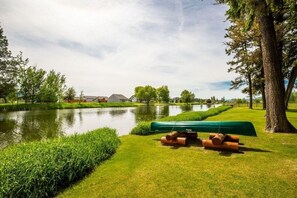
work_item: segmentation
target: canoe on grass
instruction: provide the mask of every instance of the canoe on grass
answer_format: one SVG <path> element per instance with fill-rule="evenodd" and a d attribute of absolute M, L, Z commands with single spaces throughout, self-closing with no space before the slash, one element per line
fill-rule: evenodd
<path fill-rule="evenodd" d="M 217 133 L 234 134 L 249 136 L 257 136 L 255 129 L 252 123 L 251 122 L 243 121 L 174 121 L 170 122 L 152 122 L 151 125 L 151 131 L 188 131 L 190 130 L 194 132 L 213 132 Z"/>

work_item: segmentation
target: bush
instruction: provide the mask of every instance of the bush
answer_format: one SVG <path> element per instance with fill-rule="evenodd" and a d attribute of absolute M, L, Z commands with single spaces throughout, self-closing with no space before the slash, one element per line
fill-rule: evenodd
<path fill-rule="evenodd" d="M 130 134 L 142 135 L 146 135 L 151 134 L 150 129 L 151 122 L 140 122 L 135 126 L 137 127 L 135 127 L 131 130 Z"/>
<path fill-rule="evenodd" d="M 114 153 L 119 144 L 119 140 L 114 129 L 102 128 L 84 134 L 37 142 L 26 143 L 13 146 L 0 151 L 0 197 L 52 197 L 62 189 L 68 186 L 75 181 L 81 178 L 91 171 L 97 164 L 108 158 Z"/>
<path fill-rule="evenodd" d="M 171 116 L 165 117 L 157 121 L 200 121 L 205 119 L 208 117 L 216 115 L 231 108 L 231 106 L 221 106 L 219 107 L 210 109 L 207 111 L 196 111 L 186 112 L 179 114 L 175 116 Z M 150 131 L 150 126 L 151 122 L 140 122 L 134 127 L 130 133 L 132 134 L 141 135 L 148 135 L 153 133 L 155 132 Z"/>

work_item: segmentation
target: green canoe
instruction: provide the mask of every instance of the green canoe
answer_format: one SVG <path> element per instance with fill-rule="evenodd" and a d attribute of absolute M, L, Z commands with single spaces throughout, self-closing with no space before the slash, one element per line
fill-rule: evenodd
<path fill-rule="evenodd" d="M 251 122 L 243 121 L 175 121 L 173 122 L 152 122 L 151 125 L 151 131 L 184 131 L 203 132 L 222 133 L 229 134 L 235 134 L 249 136 L 257 136 L 256 132 L 252 123 Z"/>

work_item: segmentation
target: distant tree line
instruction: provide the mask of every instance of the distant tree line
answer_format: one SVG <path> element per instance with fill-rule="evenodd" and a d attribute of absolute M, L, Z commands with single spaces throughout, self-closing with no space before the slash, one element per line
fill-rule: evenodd
<path fill-rule="evenodd" d="M 9 100 L 12 101 L 17 101 L 21 99 L 28 103 L 44 102 L 47 103 L 60 102 L 65 98 L 69 100 L 73 99 L 75 95 L 75 91 L 73 87 L 72 87 L 67 90 L 66 83 L 66 77 L 60 73 L 53 70 L 47 72 L 42 69 L 38 69 L 37 66 L 28 66 L 29 62 L 28 59 L 24 59 L 21 51 L 17 56 L 13 56 L 11 52 L 8 48 L 8 41 L 6 37 L 3 33 L 2 27 L 0 25 L 0 96 L 6 104 Z"/>
<path fill-rule="evenodd" d="M 164 85 L 158 88 L 155 88 L 149 85 L 145 85 L 147 86 L 139 86 L 135 87 L 134 94 L 135 98 L 140 102 L 146 103 L 148 105 L 152 102 L 157 102 L 170 103 L 168 102 L 177 103 L 185 103 L 187 104 L 195 102 L 202 104 L 203 103 L 212 103 L 212 104 L 220 102 L 225 102 L 225 98 L 223 97 L 220 101 L 213 96 L 209 99 L 201 99 L 195 98 L 195 94 L 190 91 L 185 89 L 180 93 L 180 97 L 170 98 L 169 93 L 170 95 L 170 92 L 168 88 L 169 87 Z"/>

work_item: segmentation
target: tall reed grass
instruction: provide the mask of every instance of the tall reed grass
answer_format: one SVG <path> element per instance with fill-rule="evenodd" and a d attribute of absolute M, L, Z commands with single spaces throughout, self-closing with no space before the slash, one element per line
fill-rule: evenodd
<path fill-rule="evenodd" d="M 120 142 L 114 129 L 102 128 L 84 134 L 37 142 L 26 143 L 13 146 L 0 151 L 0 197 L 52 197 L 62 189 L 89 173 L 96 165 L 110 157 L 116 150 Z"/>
<path fill-rule="evenodd" d="M 216 115 L 231 108 L 231 106 L 218 106 L 220 107 L 210 109 L 206 111 L 196 111 L 186 112 L 179 114 L 175 116 L 170 116 L 162 118 L 159 120 L 157 121 L 198 121 L 206 119 L 208 117 Z M 141 135 L 148 135 L 154 133 L 153 131 L 150 131 L 150 126 L 151 122 L 140 122 L 131 130 L 130 134 Z"/>

